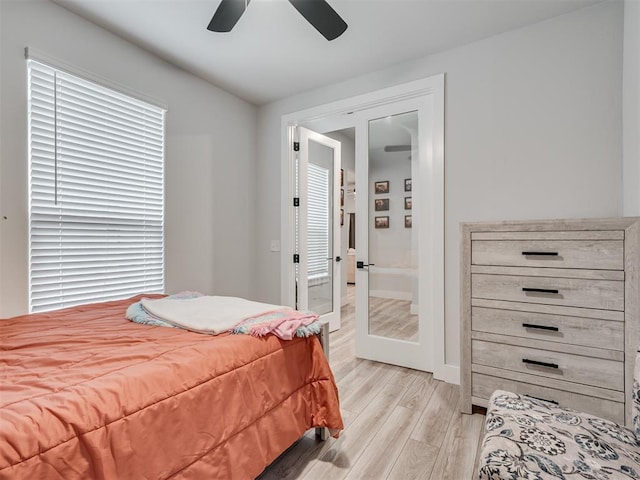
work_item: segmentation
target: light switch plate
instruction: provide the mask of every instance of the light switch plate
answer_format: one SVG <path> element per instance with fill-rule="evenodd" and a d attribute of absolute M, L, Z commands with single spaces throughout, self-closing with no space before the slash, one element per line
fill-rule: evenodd
<path fill-rule="evenodd" d="M 280 252 L 280 241 L 278 240 L 271 240 L 271 243 L 270 248 L 271 252 Z"/>

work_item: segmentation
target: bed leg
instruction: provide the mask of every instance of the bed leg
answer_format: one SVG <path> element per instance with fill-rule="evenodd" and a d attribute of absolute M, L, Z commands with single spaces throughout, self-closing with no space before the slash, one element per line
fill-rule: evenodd
<path fill-rule="evenodd" d="M 328 429 L 324 427 L 320 427 L 315 429 L 316 437 L 318 440 L 325 441 L 327 440 L 329 436 L 328 433 Z"/>

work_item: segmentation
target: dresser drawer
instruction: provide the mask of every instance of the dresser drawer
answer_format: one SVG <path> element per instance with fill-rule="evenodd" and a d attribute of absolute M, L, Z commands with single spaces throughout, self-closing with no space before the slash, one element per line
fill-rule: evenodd
<path fill-rule="evenodd" d="M 624 403 L 563 390 L 535 384 L 521 382 L 507 378 L 491 376 L 478 373 L 472 373 L 472 396 L 479 399 L 488 400 L 495 390 L 503 390 L 534 397 L 555 402 L 564 407 L 593 414 L 610 420 L 620 424 L 624 424 Z"/>
<path fill-rule="evenodd" d="M 600 280 L 510 275 L 477 274 L 471 274 L 471 298 L 478 298 L 533 303 L 624 311 L 624 282 L 615 280 Z"/>
<path fill-rule="evenodd" d="M 608 349 L 620 351 L 624 351 L 624 322 L 617 321 L 575 317 L 571 316 L 480 307 L 473 306 L 472 311 L 472 330 L 539 340 Z"/>
<path fill-rule="evenodd" d="M 584 384 L 608 389 L 622 391 L 624 387 L 624 366 L 623 362 L 605 359 L 530 348 L 519 346 L 489 342 L 478 340 L 472 340 L 472 346 L 471 363 L 489 366 L 508 370 Z"/>
<path fill-rule="evenodd" d="M 622 240 L 472 240 L 472 264 L 477 265 L 516 266 L 569 268 L 620 270 L 624 269 L 624 252 Z"/>

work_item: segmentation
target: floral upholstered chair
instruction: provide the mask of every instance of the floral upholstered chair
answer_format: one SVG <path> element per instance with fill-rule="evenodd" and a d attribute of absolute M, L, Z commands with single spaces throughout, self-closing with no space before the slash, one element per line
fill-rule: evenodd
<path fill-rule="evenodd" d="M 637 355 L 635 365 L 633 393 L 634 411 L 633 430 L 598 417 L 558 406 L 552 403 L 525 396 L 503 391 L 495 391 L 490 399 L 485 424 L 485 433 L 478 468 L 479 480 L 555 480 L 560 479 L 617 480 L 640 479 L 640 384 L 640 354 Z"/>

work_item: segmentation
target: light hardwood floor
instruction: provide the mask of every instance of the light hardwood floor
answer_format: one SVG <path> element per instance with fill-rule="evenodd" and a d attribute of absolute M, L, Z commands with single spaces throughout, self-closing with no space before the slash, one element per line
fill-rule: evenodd
<path fill-rule="evenodd" d="M 467 480 L 474 478 L 474 469 L 484 421 L 483 414 L 462 415 L 459 410 L 459 387 L 436 380 L 428 373 L 355 358 L 354 348 L 354 308 L 352 302 L 342 309 L 342 328 L 330 335 L 330 362 L 338 385 L 345 428 L 339 439 L 331 438 L 323 442 L 316 440 L 313 431 L 308 432 L 264 471 L 258 480 L 313 479 L 332 480 L 336 479 Z"/>
<path fill-rule="evenodd" d="M 416 341 L 418 337 L 418 316 L 410 314 L 411 306 L 411 301 L 396 300 L 374 297 L 369 297 L 369 330 L 371 334 L 402 340 Z M 348 298 L 352 298 L 351 290 Z"/>

